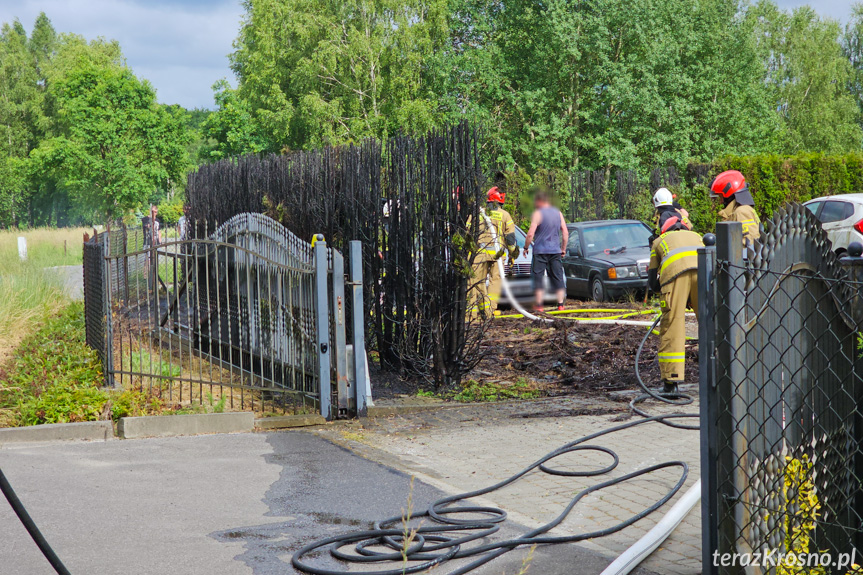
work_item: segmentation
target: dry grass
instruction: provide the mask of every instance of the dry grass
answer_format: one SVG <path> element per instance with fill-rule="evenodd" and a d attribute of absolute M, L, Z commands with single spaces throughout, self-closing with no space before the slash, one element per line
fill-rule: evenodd
<path fill-rule="evenodd" d="M 63 229 L 5 230 L 0 232 L 0 362 L 4 361 L 25 335 L 33 329 L 34 325 L 68 303 L 58 276 L 43 268 L 56 266 L 81 264 L 82 254 L 82 236 L 86 230 L 82 228 Z M 28 260 L 22 263 L 18 256 L 18 236 L 26 237 L 28 248 Z"/>

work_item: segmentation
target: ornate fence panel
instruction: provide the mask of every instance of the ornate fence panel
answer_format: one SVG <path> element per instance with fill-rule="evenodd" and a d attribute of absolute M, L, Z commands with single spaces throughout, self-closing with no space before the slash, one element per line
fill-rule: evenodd
<path fill-rule="evenodd" d="M 765 223 L 760 244 L 745 259 L 740 223 L 719 224 L 715 248 L 700 249 L 702 447 L 704 546 L 704 573 L 776 573 L 809 572 L 830 554 L 826 572 L 845 573 L 850 566 L 842 565 L 843 555 L 863 546 L 863 407 L 863 355 L 861 295 L 863 291 L 863 259 L 838 259 L 820 225 L 804 207 L 791 204 Z M 803 558 L 808 566 L 780 565 L 781 561 L 796 562 Z"/>
<path fill-rule="evenodd" d="M 100 295 L 104 298 L 107 353 L 103 360 L 109 385 L 139 389 L 172 405 L 207 404 L 220 409 L 251 409 L 260 413 L 318 411 L 329 418 L 365 407 L 348 382 L 346 337 L 344 260 L 338 251 L 328 248 L 322 238 L 311 244 L 303 241 L 275 221 L 261 214 L 238 214 L 211 232 L 204 225 L 193 227 L 199 237 L 187 239 L 169 238 L 153 241 L 139 230 L 119 229 L 111 232 L 104 251 L 104 292 L 92 294 L 94 305 Z M 354 355 L 356 372 L 365 372 L 365 356 Z"/>

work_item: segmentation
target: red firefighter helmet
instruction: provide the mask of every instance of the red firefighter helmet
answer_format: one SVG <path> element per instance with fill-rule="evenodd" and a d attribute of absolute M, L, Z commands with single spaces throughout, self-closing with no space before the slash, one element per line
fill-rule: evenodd
<path fill-rule="evenodd" d="M 488 201 L 490 202 L 505 203 L 505 193 L 500 190 L 496 185 L 488 190 Z"/>
<path fill-rule="evenodd" d="M 713 181 L 710 186 L 711 197 L 722 197 L 727 199 L 742 191 L 748 189 L 745 178 L 741 172 L 734 170 L 729 170 L 719 174 Z"/>

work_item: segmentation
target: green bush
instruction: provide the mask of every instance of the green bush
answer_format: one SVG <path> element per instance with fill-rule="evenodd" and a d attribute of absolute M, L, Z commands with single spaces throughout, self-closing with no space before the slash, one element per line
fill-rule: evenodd
<path fill-rule="evenodd" d="M 16 425 L 32 425 L 40 423 L 62 423 L 98 419 L 109 396 L 100 389 L 103 379 L 100 361 L 94 352 L 84 342 L 83 303 L 74 303 L 50 318 L 34 333 L 24 339 L 18 350 L 0 373 L 0 408 L 6 411 L 8 420 L 10 413 Z"/>
<path fill-rule="evenodd" d="M 808 153 L 794 156 L 781 156 L 769 154 L 752 156 L 730 156 L 717 159 L 708 168 L 711 177 L 725 170 L 739 170 L 746 177 L 762 220 L 772 217 L 775 210 L 790 202 L 804 202 L 815 197 L 863 192 L 863 153 L 852 153 L 841 155 L 827 155 L 815 153 Z M 679 191 L 680 196 L 689 202 L 696 219 L 705 207 L 703 198 L 706 194 L 706 187 L 688 182 L 684 189 Z M 707 217 L 704 221 L 695 224 L 702 231 L 714 228 Z"/>
<path fill-rule="evenodd" d="M 158 205 L 158 219 L 162 221 L 165 226 L 173 226 L 177 224 L 181 216 L 183 216 L 183 199 L 178 196 L 171 200 L 168 200 Z"/>
<path fill-rule="evenodd" d="M 0 426 L 18 426 L 86 421 L 159 413 L 164 408 L 160 400 L 138 390 L 115 391 L 103 389 L 103 372 L 98 356 L 85 343 L 83 303 L 75 302 L 50 318 L 32 334 L 25 338 L 11 359 L 0 370 Z"/>

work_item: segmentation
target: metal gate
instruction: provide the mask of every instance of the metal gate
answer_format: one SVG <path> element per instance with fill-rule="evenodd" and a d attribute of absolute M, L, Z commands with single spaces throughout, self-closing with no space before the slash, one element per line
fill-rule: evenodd
<path fill-rule="evenodd" d="M 863 258 L 838 259 L 819 224 L 804 206 L 791 205 L 766 222 L 759 246 L 744 259 L 740 223 L 718 224 L 716 246 L 699 249 L 700 354 L 702 438 L 703 573 L 846 573 L 851 565 L 821 565 L 827 552 L 833 562 L 863 545 L 863 343 Z"/>
<path fill-rule="evenodd" d="M 365 360 L 363 330 L 353 330 L 352 369 L 357 376 L 349 381 L 345 310 L 347 306 L 343 254 L 328 247 L 320 235 L 309 245 L 273 220 L 260 214 L 238 214 L 211 232 L 204 225 L 185 227 L 193 237 L 161 237 L 152 230 L 119 228 L 100 235 L 85 250 L 85 275 L 102 275 L 102 290 L 85 288 L 89 344 L 101 350 L 107 385 L 141 390 L 172 405 L 207 404 L 223 409 L 250 409 L 262 414 L 319 412 L 329 419 L 365 410 Z M 351 261 L 350 296 L 360 303 L 350 307 L 362 314 L 362 265 Z M 359 242 L 351 242 L 351 258 L 360 258 Z M 89 326 L 104 326 L 102 334 Z"/>

